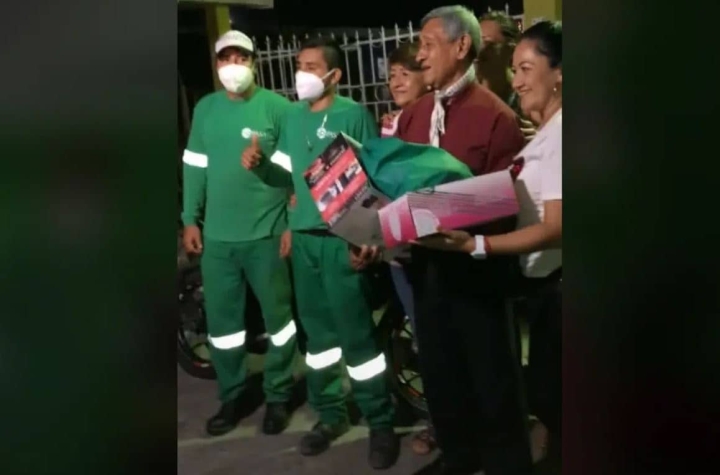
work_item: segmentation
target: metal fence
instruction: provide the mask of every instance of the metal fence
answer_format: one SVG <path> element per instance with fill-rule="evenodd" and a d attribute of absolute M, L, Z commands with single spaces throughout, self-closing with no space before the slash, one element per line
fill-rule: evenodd
<path fill-rule="evenodd" d="M 318 36 L 330 36 L 338 41 L 344 51 L 345 63 L 343 78 L 339 86 L 339 94 L 350 97 L 356 101 L 365 104 L 378 120 L 385 113 L 393 109 L 392 99 L 387 86 L 387 59 L 389 54 L 402 43 L 415 39 L 420 30 L 409 23 L 406 27 L 394 26 L 394 28 L 369 28 L 361 30 L 349 30 L 335 29 L 317 32 Z M 310 35 L 299 38 L 294 35 L 288 38 L 281 36 L 274 40 L 269 37 L 252 39 L 258 48 L 258 84 L 285 96 L 292 100 L 296 100 L 294 88 L 295 58 L 301 42 Z M 522 15 L 511 15 L 517 22 L 522 22 Z M 506 3 L 505 11 L 509 14 L 509 9 Z"/>

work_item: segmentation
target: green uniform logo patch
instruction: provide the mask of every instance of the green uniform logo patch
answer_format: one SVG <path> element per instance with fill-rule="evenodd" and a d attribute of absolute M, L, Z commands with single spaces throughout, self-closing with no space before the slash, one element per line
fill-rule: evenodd
<path fill-rule="evenodd" d="M 336 138 L 338 133 L 327 130 L 324 126 L 322 126 L 317 129 L 316 134 L 319 139 L 324 139 L 328 137 L 332 138 Z"/>
<path fill-rule="evenodd" d="M 241 133 L 242 137 L 246 139 L 250 139 L 253 134 L 257 135 L 259 137 L 266 137 L 267 134 L 262 132 L 253 130 L 247 127 L 246 127 L 242 129 Z"/>

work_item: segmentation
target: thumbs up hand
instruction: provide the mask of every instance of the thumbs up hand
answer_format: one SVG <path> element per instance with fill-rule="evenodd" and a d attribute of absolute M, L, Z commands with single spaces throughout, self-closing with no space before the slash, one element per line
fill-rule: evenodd
<path fill-rule="evenodd" d="M 247 169 L 251 169 L 255 167 L 259 164 L 262 157 L 262 152 L 258 140 L 257 134 L 253 134 L 250 143 L 247 148 L 243 151 L 241 161 L 243 167 Z"/>

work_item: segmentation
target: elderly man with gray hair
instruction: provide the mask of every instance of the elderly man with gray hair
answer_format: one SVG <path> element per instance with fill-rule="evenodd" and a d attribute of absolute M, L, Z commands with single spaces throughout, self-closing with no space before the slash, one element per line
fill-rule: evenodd
<path fill-rule="evenodd" d="M 511 283 L 519 267 L 517 258 L 496 255 L 488 249 L 477 248 L 471 253 L 450 252 L 413 245 L 410 276 L 415 292 L 416 324 L 422 376 L 441 456 L 419 474 L 471 474 L 483 469 L 487 475 L 517 475 L 530 473 L 531 467 L 527 422 L 521 388 L 519 363 L 513 348 L 513 330 L 505 309 Z M 481 48 L 481 33 L 477 19 L 472 12 L 460 5 L 435 8 L 423 18 L 417 59 L 423 70 L 424 81 L 435 89 L 405 110 L 399 120 L 397 136 L 409 142 L 434 145 L 444 149 L 463 162 L 477 175 L 508 169 L 525 142 L 514 113 L 499 97 L 477 82 L 473 62 Z M 471 230 L 471 234 L 483 236 L 513 231 L 516 219 L 512 218 Z"/>

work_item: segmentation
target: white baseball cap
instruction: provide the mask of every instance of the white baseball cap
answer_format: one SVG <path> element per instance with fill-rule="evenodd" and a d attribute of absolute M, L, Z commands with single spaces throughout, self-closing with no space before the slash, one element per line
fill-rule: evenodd
<path fill-rule="evenodd" d="M 215 51 L 217 55 L 223 48 L 234 46 L 250 52 L 254 52 L 254 46 L 252 40 L 245 34 L 239 31 L 231 30 L 225 33 L 219 38 L 215 44 Z"/>

